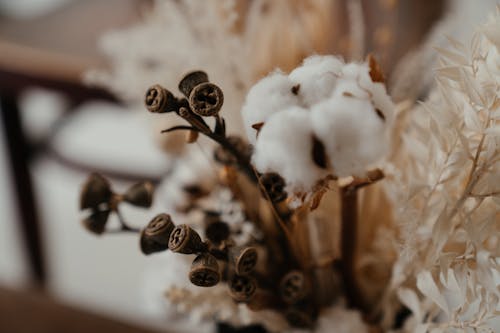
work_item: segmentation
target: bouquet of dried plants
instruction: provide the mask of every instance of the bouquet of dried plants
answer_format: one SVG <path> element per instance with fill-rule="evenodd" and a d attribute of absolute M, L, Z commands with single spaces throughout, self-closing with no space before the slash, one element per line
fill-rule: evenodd
<path fill-rule="evenodd" d="M 80 207 L 90 215 L 82 222 L 92 233 L 134 232 L 139 235 L 140 250 L 147 255 L 168 251 L 177 255 L 169 257 L 175 276 L 188 261 L 189 271 L 167 282 L 166 298 L 180 310 L 211 320 L 229 322 L 236 325 L 258 324 L 270 331 L 309 329 L 319 332 L 399 331 L 404 332 L 493 332 L 500 309 L 500 210 L 500 15 L 481 26 L 468 46 L 449 37 L 450 48 L 438 49 L 439 65 L 428 101 L 415 105 L 411 99 L 395 105 L 386 90 L 383 71 L 371 54 L 364 62 L 347 62 L 336 56 L 310 56 L 289 73 L 275 70 L 249 88 L 241 109 L 244 129 L 231 131 L 223 115 L 222 108 L 227 95 L 200 70 L 189 72 L 178 82 L 179 94 L 158 84 L 147 89 L 144 100 L 148 112 L 182 121 L 162 131 L 167 135 L 181 132 L 185 141 L 203 152 L 185 152 L 162 188 L 171 210 L 157 215 L 143 228 L 132 227 L 119 212 L 123 203 L 149 208 L 153 201 L 153 185 L 147 182 L 136 184 L 122 194 L 114 193 L 108 179 L 93 173 L 83 187 Z M 110 213 L 116 213 L 121 227 L 112 230 L 107 224 Z M 190 281 L 190 286 L 178 280 Z"/>

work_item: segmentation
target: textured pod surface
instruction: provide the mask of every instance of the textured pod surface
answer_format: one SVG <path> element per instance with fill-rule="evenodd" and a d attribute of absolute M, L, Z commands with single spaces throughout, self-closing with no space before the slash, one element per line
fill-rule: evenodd
<path fill-rule="evenodd" d="M 193 71 L 188 73 L 180 80 L 178 88 L 188 99 L 190 95 L 190 94 L 194 88 L 195 87 L 200 84 L 208 82 L 208 75 L 203 71 Z"/>
<path fill-rule="evenodd" d="M 222 91 L 217 85 L 207 82 L 198 85 L 194 87 L 189 96 L 189 104 L 193 112 L 199 115 L 204 117 L 213 116 L 217 115 L 222 107 L 224 100 L 224 96 Z"/>
<path fill-rule="evenodd" d="M 234 275 L 231 279 L 229 283 L 229 290 L 231 297 L 235 300 L 239 302 L 245 302 L 250 300 L 255 293 L 257 289 L 257 285 L 255 279 L 251 278 L 252 277 L 244 276 Z"/>
<path fill-rule="evenodd" d="M 149 88 L 146 92 L 145 97 L 145 103 L 147 110 L 153 113 L 162 113 L 175 111 L 177 108 L 177 103 L 175 98 L 171 92 L 159 85 L 154 85 Z"/>
<path fill-rule="evenodd" d="M 82 190 L 80 198 L 80 208 L 81 210 L 89 208 L 97 208 L 100 204 L 109 202 L 111 198 L 112 194 L 111 187 L 108 181 L 101 175 L 96 173 L 92 173 L 88 178 L 84 184 Z"/>
<path fill-rule="evenodd" d="M 230 251 L 230 258 L 233 263 L 236 274 L 241 275 L 247 275 L 253 271 L 257 263 L 258 257 L 257 250 L 253 247 L 233 247 Z"/>
<path fill-rule="evenodd" d="M 206 245 L 202 242 L 200 237 L 198 233 L 188 226 L 184 224 L 175 227 L 171 234 L 169 238 L 168 247 L 171 251 L 186 254 L 191 254 L 199 252 L 206 250 Z"/>
<path fill-rule="evenodd" d="M 191 269 L 189 273 L 189 278 L 191 282 L 195 285 L 202 287 L 211 287 L 216 285 L 220 280 L 221 276 L 218 264 L 216 258 L 212 255 L 208 253 L 204 253 L 197 256 L 194 260 L 192 264 Z"/>
<path fill-rule="evenodd" d="M 170 215 L 166 214 L 159 214 L 152 219 L 149 223 L 146 228 L 141 231 L 140 242 L 140 247 L 142 252 L 147 255 L 156 252 L 163 251 L 168 249 L 168 244 L 170 235 L 175 227 L 175 226 L 171 219 Z"/>
<path fill-rule="evenodd" d="M 286 303 L 291 304 L 296 303 L 302 300 L 308 295 L 310 288 L 305 276 L 301 271 L 295 270 L 288 273 L 284 276 L 280 282 L 280 294 L 282 298 Z"/>
<path fill-rule="evenodd" d="M 154 187 L 151 182 L 145 181 L 147 182 L 142 182 L 132 185 L 127 191 L 123 197 L 125 201 L 136 206 L 148 208 L 150 207 L 153 201 Z"/>

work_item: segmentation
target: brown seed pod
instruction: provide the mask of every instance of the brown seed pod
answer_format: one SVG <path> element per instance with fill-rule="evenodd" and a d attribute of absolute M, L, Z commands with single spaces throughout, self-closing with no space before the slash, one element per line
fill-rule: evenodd
<path fill-rule="evenodd" d="M 247 275 L 253 271 L 257 263 L 258 257 L 257 250 L 253 247 L 231 247 L 229 252 L 229 256 L 230 262 L 234 263 L 234 269 L 237 275 Z"/>
<path fill-rule="evenodd" d="M 168 244 L 170 235 L 175 227 L 174 223 L 171 219 L 170 215 L 166 214 L 157 214 L 141 232 L 140 241 L 140 246 L 141 250 L 144 254 L 148 255 L 155 252 L 163 251 L 168 249 Z"/>
<path fill-rule="evenodd" d="M 136 206 L 148 208 L 151 206 L 153 200 L 154 188 L 153 184 L 147 180 L 146 182 L 142 182 L 132 185 L 126 192 L 123 197 L 124 200 L 129 203 Z"/>
<path fill-rule="evenodd" d="M 188 99 L 193 89 L 198 85 L 209 81 L 208 79 L 208 75 L 203 71 L 194 71 L 187 73 L 181 80 L 178 87 L 181 92 L 187 97 Z"/>
<path fill-rule="evenodd" d="M 81 193 L 80 200 L 80 208 L 81 210 L 89 208 L 97 208 L 101 204 L 105 203 L 109 203 L 112 195 L 111 187 L 108 181 L 101 175 L 96 173 L 92 173 L 88 178 L 83 186 Z"/>
<path fill-rule="evenodd" d="M 105 228 L 110 212 L 110 210 L 94 210 L 91 215 L 86 218 L 87 219 L 82 220 L 82 223 L 86 229 L 90 232 L 95 234 L 98 235 L 102 234 L 105 230 Z"/>
<path fill-rule="evenodd" d="M 218 263 L 215 257 L 208 253 L 202 253 L 195 258 L 191 266 L 191 269 L 189 273 L 189 278 L 192 283 L 197 286 L 204 287 L 211 287 L 216 285 L 220 280 L 221 276 Z"/>
<path fill-rule="evenodd" d="M 263 193 L 264 199 L 268 196 L 271 201 L 277 203 L 282 201 L 287 198 L 287 194 L 284 189 L 286 184 L 284 179 L 278 174 L 273 172 L 269 172 L 271 173 L 266 173 L 261 176 L 260 179 L 262 186 L 261 190 L 265 190 L 268 194 Z"/>
<path fill-rule="evenodd" d="M 201 116 L 206 117 L 213 116 L 217 115 L 222 107 L 224 100 L 224 96 L 222 91 L 217 85 L 207 82 L 198 85 L 193 88 L 189 96 L 189 105 L 193 112 Z"/>
<path fill-rule="evenodd" d="M 228 239 L 230 234 L 230 229 L 228 224 L 222 221 L 218 220 L 216 221 L 212 221 L 208 222 L 205 230 L 205 234 L 208 240 L 214 244 L 219 244 L 223 241 Z"/>
<path fill-rule="evenodd" d="M 297 270 L 293 270 L 288 273 L 281 279 L 279 288 L 280 294 L 284 302 L 288 304 L 293 304 L 298 302 L 302 300 L 309 294 L 310 288 L 307 280 L 305 276 L 302 272 Z"/>
<path fill-rule="evenodd" d="M 154 113 L 163 113 L 176 111 L 178 108 L 177 101 L 171 92 L 161 86 L 157 84 L 152 86 L 146 91 L 145 98 L 145 104 L 148 111 Z"/>
<path fill-rule="evenodd" d="M 285 312 L 285 317 L 289 324 L 294 327 L 304 328 L 308 328 L 312 327 L 314 322 L 314 318 L 312 314 L 309 312 L 298 308 L 292 307 L 288 308 Z"/>
<path fill-rule="evenodd" d="M 250 300 L 255 293 L 257 289 L 257 285 L 255 279 L 251 278 L 252 277 L 235 275 L 229 280 L 229 291 L 230 295 L 235 301 L 240 302 L 246 302 Z"/>
<path fill-rule="evenodd" d="M 191 254 L 196 253 L 203 252 L 207 250 L 206 244 L 202 242 L 200 237 L 198 233 L 194 230 L 185 224 L 180 225 L 176 226 L 170 235 L 168 245 L 168 247 L 171 251 L 186 254 Z"/>

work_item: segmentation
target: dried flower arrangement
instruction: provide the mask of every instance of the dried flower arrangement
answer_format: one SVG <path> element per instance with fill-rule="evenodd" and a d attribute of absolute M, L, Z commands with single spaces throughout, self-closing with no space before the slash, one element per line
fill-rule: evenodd
<path fill-rule="evenodd" d="M 147 89 L 145 101 L 148 111 L 185 120 L 183 124 L 166 129 L 164 133 L 185 132 L 186 143 L 198 143 L 205 137 L 214 142 L 213 163 L 199 154 L 184 156 L 165 185 L 172 211 L 155 216 L 144 229 L 136 229 L 127 224 L 119 212 L 119 205 L 124 202 L 141 207 L 150 207 L 154 190 L 149 183 L 136 184 L 122 195 L 113 193 L 107 180 L 96 174 L 90 176 L 82 191 L 81 208 L 92 212 L 84 221 L 86 228 L 96 234 L 125 231 L 140 233 L 140 249 L 145 254 L 168 251 L 185 255 L 191 267 L 186 277 L 195 287 L 171 284 L 165 296 L 180 308 L 207 318 L 239 324 L 259 323 L 270 331 L 291 331 L 295 328 L 345 332 L 389 331 L 414 332 L 493 332 L 500 309 L 500 209 L 500 147 L 500 18 L 498 14 L 478 30 L 469 47 L 450 38 L 451 49 L 439 49 L 440 65 L 436 72 L 436 87 L 426 102 L 416 106 L 404 102 L 395 106 L 386 91 L 382 71 L 372 56 L 362 63 L 346 63 L 335 56 L 311 56 L 288 74 L 276 70 L 256 83 L 248 92 L 241 111 L 246 139 L 228 133 L 221 109 L 225 98 L 221 88 L 209 81 L 207 73 L 200 71 L 189 72 L 179 83 L 180 98 L 158 84 Z M 117 230 L 107 230 L 106 225 L 110 212 L 115 212 L 122 226 Z"/>

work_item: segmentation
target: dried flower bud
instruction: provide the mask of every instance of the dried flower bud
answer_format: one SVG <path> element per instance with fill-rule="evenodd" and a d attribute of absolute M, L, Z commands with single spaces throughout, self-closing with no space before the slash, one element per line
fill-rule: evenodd
<path fill-rule="evenodd" d="M 255 279 L 251 278 L 252 277 L 244 276 L 234 275 L 231 279 L 229 283 L 229 291 L 231 296 L 235 301 L 240 302 L 246 302 L 250 300 L 255 293 L 257 289 L 257 285 Z"/>
<path fill-rule="evenodd" d="M 230 260 L 234 265 L 235 272 L 239 275 L 247 275 L 253 271 L 257 263 L 258 255 L 257 250 L 253 247 L 232 247 L 229 252 L 229 256 Z"/>
<path fill-rule="evenodd" d="M 216 258 L 212 255 L 208 253 L 202 253 L 195 258 L 192 264 L 191 269 L 189 273 L 189 278 L 192 283 L 197 286 L 204 287 L 211 287 L 216 285 L 220 280 L 221 276 L 218 264 Z"/>
<path fill-rule="evenodd" d="M 219 244 L 223 241 L 228 239 L 230 234 L 230 229 L 228 224 L 222 221 L 218 220 L 219 221 L 212 221 L 208 223 L 205 232 L 206 237 L 213 243 L 215 244 Z"/>
<path fill-rule="evenodd" d="M 288 309 L 287 309 L 285 313 L 285 317 L 289 324 L 294 327 L 304 328 L 308 328 L 312 327 L 314 322 L 314 318 L 312 314 L 306 311 L 293 307 Z"/>
<path fill-rule="evenodd" d="M 187 225 L 183 224 L 175 227 L 170 236 L 168 244 L 168 247 L 171 251 L 186 254 L 191 254 L 206 251 L 206 244 L 202 242 L 200 237 L 198 233 Z"/>
<path fill-rule="evenodd" d="M 125 201 L 136 206 L 143 207 L 147 208 L 151 206 L 153 199 L 154 187 L 151 182 L 145 181 L 147 182 L 141 182 L 131 186 L 124 195 L 123 198 Z"/>
<path fill-rule="evenodd" d="M 105 226 L 109 216 L 110 212 L 110 210 L 94 210 L 91 215 L 86 218 L 87 219 L 82 220 L 82 223 L 86 229 L 92 233 L 99 235 L 103 233 L 105 230 Z"/>
<path fill-rule="evenodd" d="M 109 202 L 111 198 L 112 194 L 111 187 L 108 181 L 101 175 L 96 173 L 92 173 L 87 180 L 83 186 L 80 198 L 80 208 L 81 210 L 89 208 L 97 208 L 100 204 Z"/>
<path fill-rule="evenodd" d="M 293 304 L 304 299 L 308 294 L 310 289 L 305 276 L 301 271 L 295 270 L 288 273 L 281 279 L 280 284 L 280 294 L 282 298 L 285 302 L 289 304 Z"/>
<path fill-rule="evenodd" d="M 168 244 L 170 236 L 175 226 L 171 219 L 170 215 L 166 214 L 159 214 L 152 219 L 149 223 L 146 228 L 141 231 L 140 244 L 141 250 L 144 254 L 148 255 L 155 252 L 163 251 L 168 249 Z"/>
<path fill-rule="evenodd" d="M 224 100 L 224 96 L 222 91 L 217 85 L 207 82 L 198 85 L 194 87 L 189 96 L 189 104 L 194 113 L 206 117 L 213 116 L 217 115 L 221 108 L 223 104 Z"/>
<path fill-rule="evenodd" d="M 172 112 L 177 110 L 177 103 L 176 99 L 171 92 L 159 85 L 152 85 L 147 91 L 145 97 L 145 103 L 146 107 L 150 112 L 155 113 L 159 113 Z"/>
<path fill-rule="evenodd" d="M 178 87 L 181 92 L 182 92 L 188 99 L 193 89 L 200 84 L 204 83 L 209 81 L 208 76 L 205 72 L 201 71 L 193 71 L 188 73 L 181 79 L 181 80 Z"/>
<path fill-rule="evenodd" d="M 272 173 L 266 173 L 262 175 L 260 179 L 263 189 L 260 189 L 266 191 L 269 198 L 272 202 L 281 202 L 287 198 L 287 194 L 284 189 L 286 184 L 284 179 L 279 174 L 271 172 Z M 263 195 L 266 198 L 265 192 Z"/>
<path fill-rule="evenodd" d="M 228 143 L 232 145 L 236 151 L 242 156 L 249 161 L 252 153 L 252 149 L 250 145 L 244 141 L 241 137 L 237 136 L 228 136 L 227 139 Z M 224 165 L 236 165 L 238 161 L 237 160 L 233 152 L 229 151 L 221 146 L 218 146 L 214 152 L 214 157 L 216 161 Z"/>

